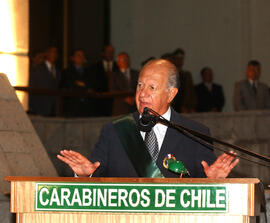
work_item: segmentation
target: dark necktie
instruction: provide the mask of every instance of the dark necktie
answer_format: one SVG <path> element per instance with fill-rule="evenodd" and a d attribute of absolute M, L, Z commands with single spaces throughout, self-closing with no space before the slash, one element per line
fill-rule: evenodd
<path fill-rule="evenodd" d="M 252 84 L 252 89 L 254 92 L 256 96 L 257 93 L 257 89 L 254 81 Z"/>
<path fill-rule="evenodd" d="M 145 143 L 148 150 L 153 160 L 156 162 L 157 158 L 158 158 L 158 154 L 159 152 L 157 139 L 155 134 L 153 130 L 153 128 L 150 132 L 146 132 L 145 137 Z"/>

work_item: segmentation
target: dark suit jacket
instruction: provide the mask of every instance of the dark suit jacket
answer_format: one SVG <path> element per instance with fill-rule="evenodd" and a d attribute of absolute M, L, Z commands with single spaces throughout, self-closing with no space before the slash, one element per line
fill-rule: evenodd
<path fill-rule="evenodd" d="M 118 91 L 134 91 L 134 97 L 135 95 L 135 94 L 137 83 L 139 73 L 137 70 L 131 69 L 130 70 L 130 77 L 129 81 L 128 78 L 120 71 L 113 73 L 113 90 Z M 128 104 L 125 100 L 125 98 L 116 98 L 114 99 L 113 108 L 113 115 L 119 115 L 126 114 L 130 113 L 136 109 L 135 100 L 133 105 Z"/>
<path fill-rule="evenodd" d="M 56 77 L 54 77 L 48 69 L 48 68 L 45 62 L 39 65 L 31 71 L 30 75 L 29 86 L 35 88 L 56 89 L 58 89 L 60 80 L 60 73 L 58 69 L 56 69 Z M 56 97 L 54 96 L 38 95 L 30 95 L 29 100 L 29 110 L 34 113 L 46 116 L 50 116 L 55 115 L 56 109 Z"/>
<path fill-rule="evenodd" d="M 109 85 L 107 75 L 104 69 L 103 62 L 101 59 L 100 61 L 99 61 L 91 66 L 90 71 L 91 69 L 91 75 L 92 77 L 90 81 L 92 81 L 92 85 L 94 89 L 95 90 L 99 92 L 105 92 L 109 91 L 108 86 Z M 119 70 L 117 65 L 114 61 L 112 71 L 113 73 L 118 71 Z"/>
<path fill-rule="evenodd" d="M 210 92 L 208 89 L 204 84 L 203 82 L 195 87 L 197 96 L 197 111 L 200 112 L 208 112 L 215 108 L 218 110 L 216 111 L 222 111 L 223 106 L 225 101 L 222 87 L 220 85 L 212 83 L 212 89 Z"/>
<path fill-rule="evenodd" d="M 107 92 L 111 90 L 108 86 L 109 86 L 109 81 L 107 77 L 107 75 L 104 69 L 103 62 L 102 60 L 98 61 L 98 62 L 91 66 L 90 70 L 91 74 L 89 81 L 91 88 L 98 92 Z M 111 116 L 112 114 L 113 99 L 103 99 L 99 100 L 93 101 L 94 106 L 96 110 L 95 109 L 94 115 L 97 116 Z M 114 61 L 113 64 L 112 72 L 117 72 L 118 70 L 117 64 Z"/>
<path fill-rule="evenodd" d="M 177 160 L 181 160 L 189 171 L 192 177 L 205 177 L 201 161 L 205 160 L 209 165 L 213 163 L 216 158 L 213 152 L 212 148 L 207 147 L 195 141 L 189 137 L 184 135 L 176 130 L 168 127 L 157 161 L 157 165 L 162 173 L 166 177 L 178 177 L 180 176 L 168 170 L 163 167 L 163 160 L 168 153 L 173 154 Z M 126 152 L 121 143 L 112 123 L 109 123 L 103 127 L 99 140 L 94 149 L 90 160 L 93 162 L 100 161 L 101 165 L 94 174 L 93 176 L 114 177 L 138 177 L 138 176 Z M 178 114 L 172 108 L 171 121 L 198 131 L 205 134 L 209 134 L 209 129 L 202 125 L 186 118 Z M 135 111 L 134 116 L 136 121 L 139 117 L 139 113 Z"/>
<path fill-rule="evenodd" d="M 87 92 L 88 88 L 88 84 L 89 72 L 87 68 L 83 67 L 80 73 L 77 68 L 73 64 L 63 71 L 61 77 L 60 88 L 66 89 L 71 91 L 74 92 Z M 91 105 L 89 99 L 85 98 L 75 98 L 65 97 L 63 101 L 63 112 L 66 116 L 81 117 L 87 116 L 91 116 Z M 77 84 L 76 85 L 76 81 L 80 81 L 84 83 L 85 85 L 86 86 L 81 86 Z"/>
<path fill-rule="evenodd" d="M 247 79 L 238 82 L 235 84 L 234 99 L 234 105 L 235 111 L 247 110 L 266 109 L 270 109 L 270 96 L 269 92 L 268 87 L 265 83 L 258 82 L 257 89 L 257 93 L 255 94 L 249 81 Z"/>
<path fill-rule="evenodd" d="M 195 110 L 196 108 L 196 104 L 197 102 L 195 88 L 193 82 L 192 74 L 189 71 L 183 70 L 179 72 L 179 78 L 180 84 L 178 92 L 173 101 L 172 106 L 177 112 L 182 112 L 180 108 L 184 108 L 188 110 Z"/>

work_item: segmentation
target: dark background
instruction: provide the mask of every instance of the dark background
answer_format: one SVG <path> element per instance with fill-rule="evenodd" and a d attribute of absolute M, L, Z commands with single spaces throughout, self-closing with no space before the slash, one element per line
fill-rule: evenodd
<path fill-rule="evenodd" d="M 63 64 L 63 38 L 65 38 L 63 34 L 63 21 L 64 5 L 67 1 L 68 13 L 67 25 L 68 27 L 68 33 L 67 37 L 68 41 L 68 55 L 69 57 L 74 49 L 81 48 L 85 51 L 89 65 L 99 59 L 103 46 L 110 43 L 110 0 L 51 0 L 30 0 L 30 23 L 29 53 L 30 55 L 38 51 L 43 51 L 47 47 L 52 45 L 57 47 L 59 50 L 59 58 L 58 62 L 61 68 Z"/>

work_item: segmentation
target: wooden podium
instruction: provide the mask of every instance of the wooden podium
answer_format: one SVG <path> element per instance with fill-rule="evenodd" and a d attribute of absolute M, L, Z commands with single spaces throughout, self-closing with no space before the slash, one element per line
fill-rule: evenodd
<path fill-rule="evenodd" d="M 260 201 L 260 195 L 258 189 L 259 179 L 242 179 L 237 178 L 233 179 L 204 179 L 186 178 L 184 179 L 168 178 L 64 178 L 56 177 L 52 178 L 44 177 L 7 177 L 4 179 L 11 182 L 11 212 L 16 214 L 16 220 L 20 223 L 51 223 L 49 222 L 74 223 L 84 222 L 91 223 L 107 223 L 111 222 L 116 223 L 121 222 L 134 223 L 145 222 L 166 223 L 185 222 L 192 223 L 196 222 L 205 223 L 215 222 L 222 223 L 256 222 L 255 216 L 259 215 Z M 116 206 L 123 207 L 120 211 Z M 67 204 L 66 209 L 64 209 L 64 204 Z M 105 209 L 100 209 L 102 204 Z M 156 197 L 151 197 L 153 193 Z M 135 209 L 141 207 L 141 209 Z"/>

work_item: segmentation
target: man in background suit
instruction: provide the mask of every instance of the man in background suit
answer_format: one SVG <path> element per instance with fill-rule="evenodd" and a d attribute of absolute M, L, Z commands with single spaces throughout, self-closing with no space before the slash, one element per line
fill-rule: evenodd
<path fill-rule="evenodd" d="M 60 80 L 60 71 L 56 68 L 55 64 L 58 56 L 57 48 L 53 46 L 46 48 L 45 55 L 45 61 L 35 67 L 30 74 L 29 86 L 33 88 L 54 89 L 58 89 Z M 33 94 L 29 96 L 29 109 L 31 113 L 46 116 L 56 116 L 56 96 L 38 95 Z"/>
<path fill-rule="evenodd" d="M 114 73 L 113 74 L 113 90 L 118 91 L 133 91 L 135 92 L 137 84 L 138 75 L 138 71 L 131 68 L 130 65 L 130 59 L 128 54 L 124 52 L 118 54 L 117 59 L 117 64 L 120 70 Z M 134 96 L 129 96 L 131 97 L 120 98 L 116 98 L 114 99 L 113 110 L 113 115 L 120 115 L 129 113 L 135 110 L 135 103 Z"/>
<path fill-rule="evenodd" d="M 179 72 L 179 76 L 181 84 L 179 87 L 179 91 L 175 98 L 175 99 L 172 105 L 174 109 L 178 112 L 185 113 L 191 113 L 195 112 L 197 102 L 195 89 L 191 72 L 183 69 L 185 58 L 185 52 L 182 48 L 177 48 L 171 55 L 172 62 L 174 63 L 177 68 Z"/>
<path fill-rule="evenodd" d="M 221 112 L 225 101 L 222 86 L 217 84 L 213 83 L 213 74 L 212 69 L 208 67 L 205 67 L 201 70 L 202 82 L 195 87 L 197 96 L 197 107 L 196 111 L 199 112 Z"/>
<path fill-rule="evenodd" d="M 265 84 L 260 82 L 259 80 L 261 68 L 259 62 L 255 60 L 251 60 L 248 64 L 246 72 L 247 78 L 247 79 L 240 81 L 235 84 L 234 99 L 234 107 L 235 111 L 247 110 L 270 109 L 270 96 L 268 88 L 269 87 Z"/>
<path fill-rule="evenodd" d="M 154 126 L 148 133 L 140 132 L 136 124 L 145 107 L 149 107 L 173 122 L 180 124 L 205 134 L 209 134 L 209 129 L 202 125 L 186 118 L 175 112 L 170 106 L 170 104 L 178 91 L 177 85 L 178 81 L 178 72 L 175 66 L 167 60 L 159 59 L 148 62 L 142 69 L 139 76 L 136 94 L 136 98 L 137 112 L 108 124 L 103 127 L 99 140 L 91 156 L 91 161 L 77 152 L 70 150 L 63 150 L 57 157 L 61 160 L 69 165 L 78 176 L 83 177 L 93 176 L 114 177 L 178 177 L 176 174 L 163 167 L 162 163 L 167 154 L 173 154 L 178 160 L 182 160 L 189 172 L 191 177 L 197 177 L 222 178 L 226 177 L 234 166 L 238 163 L 238 159 L 234 160 L 234 153 L 229 154 L 225 153 L 216 159 L 211 147 L 200 143 L 186 135 L 159 123 Z M 151 141 L 155 144 L 149 145 L 149 133 L 152 134 Z"/>
<path fill-rule="evenodd" d="M 91 66 L 90 70 L 91 74 L 91 78 L 90 81 L 95 91 L 100 92 L 111 92 L 113 89 L 113 73 L 117 72 L 119 70 L 117 65 L 115 61 L 114 60 L 114 47 L 111 45 L 106 45 L 103 50 L 102 53 L 102 60 L 98 61 L 98 62 Z M 95 113 L 96 116 L 111 116 L 112 114 L 113 99 L 103 99 L 102 101 L 98 99 L 95 103 L 95 108 L 97 109 Z"/>
<path fill-rule="evenodd" d="M 61 88 L 69 90 L 75 92 L 80 92 L 84 93 L 88 92 L 89 87 L 88 85 L 89 71 L 85 65 L 86 61 L 85 55 L 83 49 L 75 49 L 71 57 L 72 62 L 70 66 L 62 72 L 62 77 L 60 85 Z M 85 117 L 91 115 L 91 107 L 90 102 L 88 98 L 72 98 L 68 97 L 64 99 L 63 106 L 64 114 L 69 117 Z"/>

